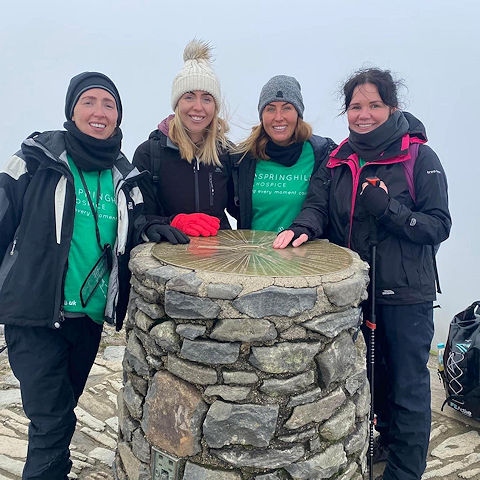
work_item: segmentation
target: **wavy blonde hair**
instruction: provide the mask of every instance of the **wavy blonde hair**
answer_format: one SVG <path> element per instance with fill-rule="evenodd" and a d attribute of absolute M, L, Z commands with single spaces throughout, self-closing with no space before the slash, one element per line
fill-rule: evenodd
<path fill-rule="evenodd" d="M 269 160 L 270 158 L 266 153 L 266 145 L 270 139 L 263 126 L 263 122 L 258 125 L 252 127 L 252 131 L 248 138 L 238 144 L 235 149 L 235 153 L 243 154 L 241 158 L 242 160 L 246 154 L 249 153 L 255 158 L 265 160 Z M 299 143 L 307 140 L 313 135 L 313 130 L 309 123 L 306 122 L 299 116 L 297 123 L 292 139 L 292 143 Z"/>
<path fill-rule="evenodd" d="M 186 45 L 183 56 L 185 65 L 174 80 L 172 87 L 172 106 L 175 114 L 169 125 L 169 138 L 178 146 L 182 158 L 186 159 L 190 163 L 196 158 L 201 162 L 207 165 L 214 164 L 220 166 L 219 150 L 227 148 L 229 142 L 226 135 L 229 130 L 229 126 L 227 121 L 219 117 L 220 110 L 224 107 L 221 97 L 219 83 L 211 67 L 211 48 L 209 43 L 202 40 L 194 39 Z M 187 92 L 197 90 L 206 92 L 213 97 L 215 105 L 214 117 L 203 133 L 202 140 L 198 143 L 193 142 L 180 118 L 178 103 L 180 98 Z"/>
<path fill-rule="evenodd" d="M 219 149 L 228 149 L 231 145 L 226 135 L 229 130 L 228 122 L 218 116 L 218 107 L 216 104 L 214 117 L 211 123 L 205 130 L 205 135 L 199 144 L 195 144 L 191 139 L 185 127 L 180 118 L 177 104 L 175 110 L 175 114 L 169 125 L 169 137 L 178 147 L 182 158 L 186 159 L 190 163 L 196 158 L 202 163 L 209 165 L 213 164 L 221 167 L 219 156 Z"/>

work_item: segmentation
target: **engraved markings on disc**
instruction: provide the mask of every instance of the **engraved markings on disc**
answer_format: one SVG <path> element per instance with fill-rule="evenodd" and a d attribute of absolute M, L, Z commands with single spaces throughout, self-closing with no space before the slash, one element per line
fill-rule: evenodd
<path fill-rule="evenodd" d="M 347 251 L 336 245 L 323 240 L 310 241 L 300 247 L 294 248 L 290 246 L 285 249 L 273 249 L 272 244 L 276 236 L 274 232 L 243 230 L 221 230 L 216 237 L 191 237 L 190 243 L 185 245 L 171 245 L 166 242 L 160 243 L 154 246 L 152 252 L 153 256 L 167 264 L 202 271 L 258 276 L 281 276 L 285 277 L 298 276 L 312 276 L 330 273 L 345 269 L 353 262 Z"/>

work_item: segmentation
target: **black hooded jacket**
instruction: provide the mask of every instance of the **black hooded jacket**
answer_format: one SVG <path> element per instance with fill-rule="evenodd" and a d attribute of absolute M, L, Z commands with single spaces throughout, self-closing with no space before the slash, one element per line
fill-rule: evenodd
<path fill-rule="evenodd" d="M 157 129 L 150 134 L 149 139 L 138 146 L 134 154 L 133 163 L 140 171 L 147 171 L 151 173 L 143 177 L 140 185 L 144 199 L 144 212 L 149 223 L 145 226 L 154 223 L 169 224 L 175 215 L 182 213 L 204 213 L 219 218 L 221 222 L 220 229 L 231 229 L 225 210 L 235 217 L 237 212 L 234 203 L 234 190 L 230 155 L 228 151 L 220 151 L 219 156 L 222 166 L 210 165 L 194 161 L 190 163 L 181 157 L 178 147 L 161 131 Z"/>
<path fill-rule="evenodd" d="M 403 112 L 409 124 L 409 131 L 399 140 L 388 146 L 379 159 L 367 162 L 361 168 L 358 156 L 352 149 L 347 140 L 343 141 L 312 178 L 304 207 L 291 226 L 304 226 L 314 232 L 316 237 L 328 238 L 333 243 L 350 248 L 358 253 L 363 260 L 370 262 L 372 240 L 376 236 L 376 299 L 379 304 L 412 304 L 436 300 L 433 248 L 449 237 L 451 219 L 448 207 L 447 180 L 442 166 L 435 152 L 425 144 L 427 138 L 423 124 L 411 114 Z M 366 177 L 378 177 L 386 184 L 390 199 L 384 212 L 375 219 L 363 208 L 359 198 Z M 411 196 L 403 162 L 410 159 L 409 144 L 415 142 L 420 144 L 413 172 L 415 202 Z"/>

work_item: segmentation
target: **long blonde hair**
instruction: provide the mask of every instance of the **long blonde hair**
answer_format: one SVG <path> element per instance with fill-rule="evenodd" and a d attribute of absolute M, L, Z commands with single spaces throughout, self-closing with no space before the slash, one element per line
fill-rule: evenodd
<path fill-rule="evenodd" d="M 228 148 L 231 145 L 226 136 L 229 130 L 228 122 L 218 116 L 218 106 L 216 106 L 214 118 L 210 124 L 205 130 L 206 135 L 199 144 L 195 144 L 191 139 L 184 125 L 181 121 L 177 105 L 175 109 L 175 114 L 169 125 L 169 137 L 178 147 L 182 158 L 186 159 L 190 163 L 196 158 L 202 163 L 209 165 L 213 164 L 221 166 L 219 155 L 219 150 Z"/>
<path fill-rule="evenodd" d="M 263 122 L 251 128 L 253 129 L 248 138 L 239 143 L 234 152 L 242 154 L 241 160 L 248 152 L 255 158 L 266 160 L 270 159 L 266 152 L 266 145 L 270 139 L 263 126 Z M 312 136 L 313 130 L 309 123 L 306 122 L 299 116 L 297 123 L 292 139 L 292 143 L 298 143 L 306 141 Z"/>

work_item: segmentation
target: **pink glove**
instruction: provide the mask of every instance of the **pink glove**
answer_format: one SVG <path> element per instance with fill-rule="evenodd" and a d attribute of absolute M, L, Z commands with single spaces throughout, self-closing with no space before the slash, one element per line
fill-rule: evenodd
<path fill-rule="evenodd" d="M 213 236 L 217 235 L 220 225 L 220 220 L 216 217 L 201 213 L 194 213 L 190 214 L 179 214 L 174 217 L 170 225 L 174 227 L 188 235 L 196 237 L 199 236 Z"/>

